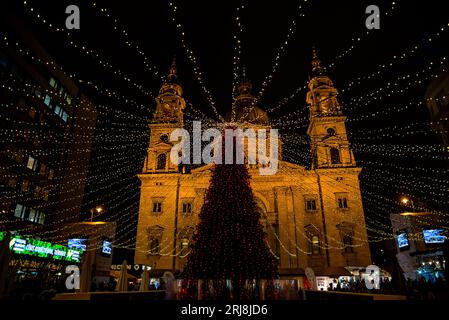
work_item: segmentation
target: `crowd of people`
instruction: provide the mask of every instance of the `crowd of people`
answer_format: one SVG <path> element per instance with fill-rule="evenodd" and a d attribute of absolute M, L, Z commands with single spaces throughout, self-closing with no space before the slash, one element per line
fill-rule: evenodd
<path fill-rule="evenodd" d="M 368 289 L 364 278 L 351 278 L 345 280 L 335 281 L 329 284 L 327 291 L 334 292 L 381 294 L 391 294 L 404 295 L 411 300 L 449 300 L 449 285 L 441 276 L 431 281 L 421 277 L 415 280 L 405 280 L 400 283 L 391 281 L 389 277 L 382 277 L 379 282 L 372 289 Z M 204 280 L 199 291 L 197 281 L 183 281 L 180 287 L 172 298 L 184 300 L 197 300 L 200 293 L 202 300 L 230 299 L 249 300 L 259 300 L 263 295 L 266 300 L 291 299 L 305 299 L 304 295 L 299 287 L 282 288 L 274 282 L 268 281 L 262 292 L 261 285 L 248 284 L 239 290 L 231 290 L 225 281 L 219 282 L 215 281 L 206 283 Z M 46 273 L 36 273 L 17 276 L 9 281 L 8 300 L 51 300 L 57 293 L 70 292 L 66 287 L 64 274 L 60 277 Z M 92 283 L 91 292 L 115 291 L 117 281 L 111 277 L 108 282 Z M 165 290 L 165 283 L 161 278 L 159 282 L 153 282 L 149 284 L 148 290 Z M 128 291 L 139 291 L 140 281 L 128 282 Z"/>
<path fill-rule="evenodd" d="M 363 279 L 357 279 L 353 281 L 348 281 L 329 284 L 328 291 L 352 292 L 359 293 L 390 294 L 406 295 L 407 299 L 416 300 L 445 300 L 449 299 L 449 284 L 442 277 L 438 277 L 435 281 L 427 280 L 423 277 L 413 280 L 409 279 L 400 283 L 395 284 L 388 278 L 382 278 L 380 279 L 378 288 L 368 289 Z"/>

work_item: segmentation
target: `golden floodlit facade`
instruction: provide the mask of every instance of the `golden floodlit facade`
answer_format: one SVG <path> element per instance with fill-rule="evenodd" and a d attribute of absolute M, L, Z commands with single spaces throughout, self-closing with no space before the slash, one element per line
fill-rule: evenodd
<path fill-rule="evenodd" d="M 312 63 L 312 76 L 309 81 L 306 100 L 309 106 L 310 122 L 308 129 L 312 159 L 311 169 L 282 160 L 282 144 L 279 142 L 279 162 L 277 174 L 261 175 L 256 165 L 249 165 L 252 189 L 261 213 L 261 222 L 265 230 L 270 250 L 278 259 L 281 278 L 301 278 L 306 267 L 311 267 L 317 276 L 341 276 L 349 274 L 345 267 L 363 268 L 371 264 L 371 260 L 359 182 L 361 168 L 357 166 L 347 138 L 345 119 L 337 99 L 337 91 L 329 78 L 325 74 L 315 53 Z M 149 265 L 153 270 L 177 272 L 181 271 L 186 261 L 191 241 L 211 176 L 211 164 L 189 170 L 170 161 L 170 151 L 173 145 L 169 140 L 170 133 L 175 129 L 184 127 L 183 110 L 186 106 L 182 89 L 177 80 L 177 67 L 173 64 L 157 98 L 157 105 L 153 121 L 149 124 L 150 130 L 150 140 L 143 171 L 139 176 L 141 187 L 135 258 L 135 263 Z M 251 93 L 251 85 L 245 76 L 239 85 L 239 94 L 234 103 L 234 117 L 242 128 L 271 129 L 270 123 L 266 113 L 255 105 L 256 99 Z"/>

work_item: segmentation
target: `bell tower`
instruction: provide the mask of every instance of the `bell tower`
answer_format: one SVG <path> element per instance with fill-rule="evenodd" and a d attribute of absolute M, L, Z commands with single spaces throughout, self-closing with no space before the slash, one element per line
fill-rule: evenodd
<path fill-rule="evenodd" d="M 183 118 L 183 111 L 186 107 L 186 103 L 183 97 L 183 91 L 178 81 L 176 62 L 175 56 L 165 79 L 156 98 L 156 108 L 153 119 L 149 125 L 150 131 L 150 141 L 143 169 L 143 173 L 157 173 L 178 172 L 178 166 L 174 165 L 170 160 L 170 153 L 173 143 L 168 140 L 172 131 L 178 128 L 183 128 L 184 123 Z"/>
<path fill-rule="evenodd" d="M 160 89 L 156 100 L 157 104 L 153 122 L 162 123 L 177 123 L 179 127 L 183 127 L 183 110 L 186 105 L 185 101 L 182 96 L 183 91 L 178 81 L 176 62 L 176 58 L 174 57 L 165 80 Z"/>
<path fill-rule="evenodd" d="M 307 94 L 306 99 L 309 109 L 309 118 L 310 122 L 307 132 L 311 140 L 312 164 L 313 169 L 321 168 L 344 167 L 355 167 L 356 163 L 348 141 L 345 123 L 346 117 L 342 114 L 342 109 L 337 99 L 337 91 L 329 77 L 325 74 L 325 70 L 322 66 L 314 48 L 312 62 L 312 73 L 308 83 L 309 90 Z"/>

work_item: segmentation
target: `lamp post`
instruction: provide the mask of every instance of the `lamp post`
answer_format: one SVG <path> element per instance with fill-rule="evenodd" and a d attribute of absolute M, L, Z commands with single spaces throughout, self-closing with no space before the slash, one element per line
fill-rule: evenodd
<path fill-rule="evenodd" d="M 97 207 L 90 209 L 91 216 L 90 221 L 93 222 L 94 215 L 95 211 L 98 215 L 99 214 L 104 211 L 104 208 L 101 206 L 97 206 Z"/>
<path fill-rule="evenodd" d="M 414 207 L 413 200 L 412 200 L 406 196 L 403 196 L 400 200 L 403 205 L 412 207 L 412 208 Z"/>

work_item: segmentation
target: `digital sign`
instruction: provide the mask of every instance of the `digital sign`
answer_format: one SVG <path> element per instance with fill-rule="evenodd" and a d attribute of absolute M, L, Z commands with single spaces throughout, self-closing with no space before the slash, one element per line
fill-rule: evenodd
<path fill-rule="evenodd" d="M 422 231 L 423 233 L 424 240 L 426 244 L 441 244 L 445 242 L 446 237 L 444 234 L 444 230 L 442 229 L 425 229 Z"/>
<path fill-rule="evenodd" d="M 62 245 L 58 244 L 54 244 L 40 240 L 30 238 L 26 238 L 19 236 L 15 236 L 10 240 L 9 247 L 13 253 L 40 257 L 45 258 L 51 258 L 55 260 L 60 260 L 72 262 L 79 262 L 82 251 L 74 249 L 70 249 Z"/>
<path fill-rule="evenodd" d="M 69 239 L 68 242 L 68 248 L 82 251 L 86 251 L 87 249 L 87 239 L 85 238 L 75 238 L 73 239 Z"/>
<path fill-rule="evenodd" d="M 104 239 L 102 246 L 102 254 L 108 255 L 108 256 L 112 254 L 112 245 L 111 241 L 105 240 Z"/>
<path fill-rule="evenodd" d="M 409 247 L 409 243 L 407 235 L 407 233 L 403 231 L 397 234 L 397 240 L 398 248 L 404 248 Z"/>

